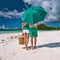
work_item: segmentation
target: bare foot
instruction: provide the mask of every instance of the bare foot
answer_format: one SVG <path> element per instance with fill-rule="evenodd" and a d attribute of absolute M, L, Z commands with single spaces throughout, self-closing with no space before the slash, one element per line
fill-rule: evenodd
<path fill-rule="evenodd" d="M 36 49 L 36 46 L 32 47 L 35 49 Z"/>
<path fill-rule="evenodd" d="M 26 47 L 24 47 L 22 48 L 28 50 L 28 48 Z"/>
<path fill-rule="evenodd" d="M 25 49 L 28 50 L 27 46 Z"/>
<path fill-rule="evenodd" d="M 34 47 L 31 47 L 32 50 L 34 50 Z"/>
<path fill-rule="evenodd" d="M 22 49 L 25 49 L 27 47 L 22 47 Z"/>

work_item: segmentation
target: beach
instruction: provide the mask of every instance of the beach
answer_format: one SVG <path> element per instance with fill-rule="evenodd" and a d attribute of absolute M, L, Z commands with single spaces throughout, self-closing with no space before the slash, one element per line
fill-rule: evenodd
<path fill-rule="evenodd" d="M 14 33 L 4 34 L 0 34 L 0 60 L 60 60 L 60 31 L 59 30 L 57 31 L 38 31 L 37 44 L 37 48 L 33 50 L 29 49 L 29 50 L 22 49 L 22 47 L 25 45 L 20 45 L 18 41 L 18 36 L 21 36 L 22 35 L 21 31 L 20 33 Z M 29 40 L 29 45 L 28 45 L 30 49 L 31 44 L 30 43 L 30 38 Z"/>

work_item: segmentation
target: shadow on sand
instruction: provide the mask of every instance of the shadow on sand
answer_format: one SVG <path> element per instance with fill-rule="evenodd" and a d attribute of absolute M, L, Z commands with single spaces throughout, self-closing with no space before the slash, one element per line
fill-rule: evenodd
<path fill-rule="evenodd" d="M 38 45 L 37 48 L 47 47 L 51 48 L 60 47 L 60 42 L 55 42 L 57 43 L 50 43 L 42 45 Z"/>

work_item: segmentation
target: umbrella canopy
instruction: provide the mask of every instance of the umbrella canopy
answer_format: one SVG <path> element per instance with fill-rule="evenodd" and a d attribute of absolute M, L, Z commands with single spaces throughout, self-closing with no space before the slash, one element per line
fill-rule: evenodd
<path fill-rule="evenodd" d="M 43 7 L 37 6 L 33 6 L 29 8 L 23 13 L 22 17 L 24 22 L 31 24 L 34 24 L 44 20 L 45 17 L 47 13 L 44 9 Z"/>

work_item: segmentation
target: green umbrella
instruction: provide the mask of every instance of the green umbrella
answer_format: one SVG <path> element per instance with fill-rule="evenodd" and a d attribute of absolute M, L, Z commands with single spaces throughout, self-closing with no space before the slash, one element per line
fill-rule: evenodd
<path fill-rule="evenodd" d="M 31 24 L 34 24 L 44 20 L 45 17 L 47 13 L 43 7 L 37 6 L 33 6 L 29 8 L 23 13 L 22 17 L 24 22 Z"/>

